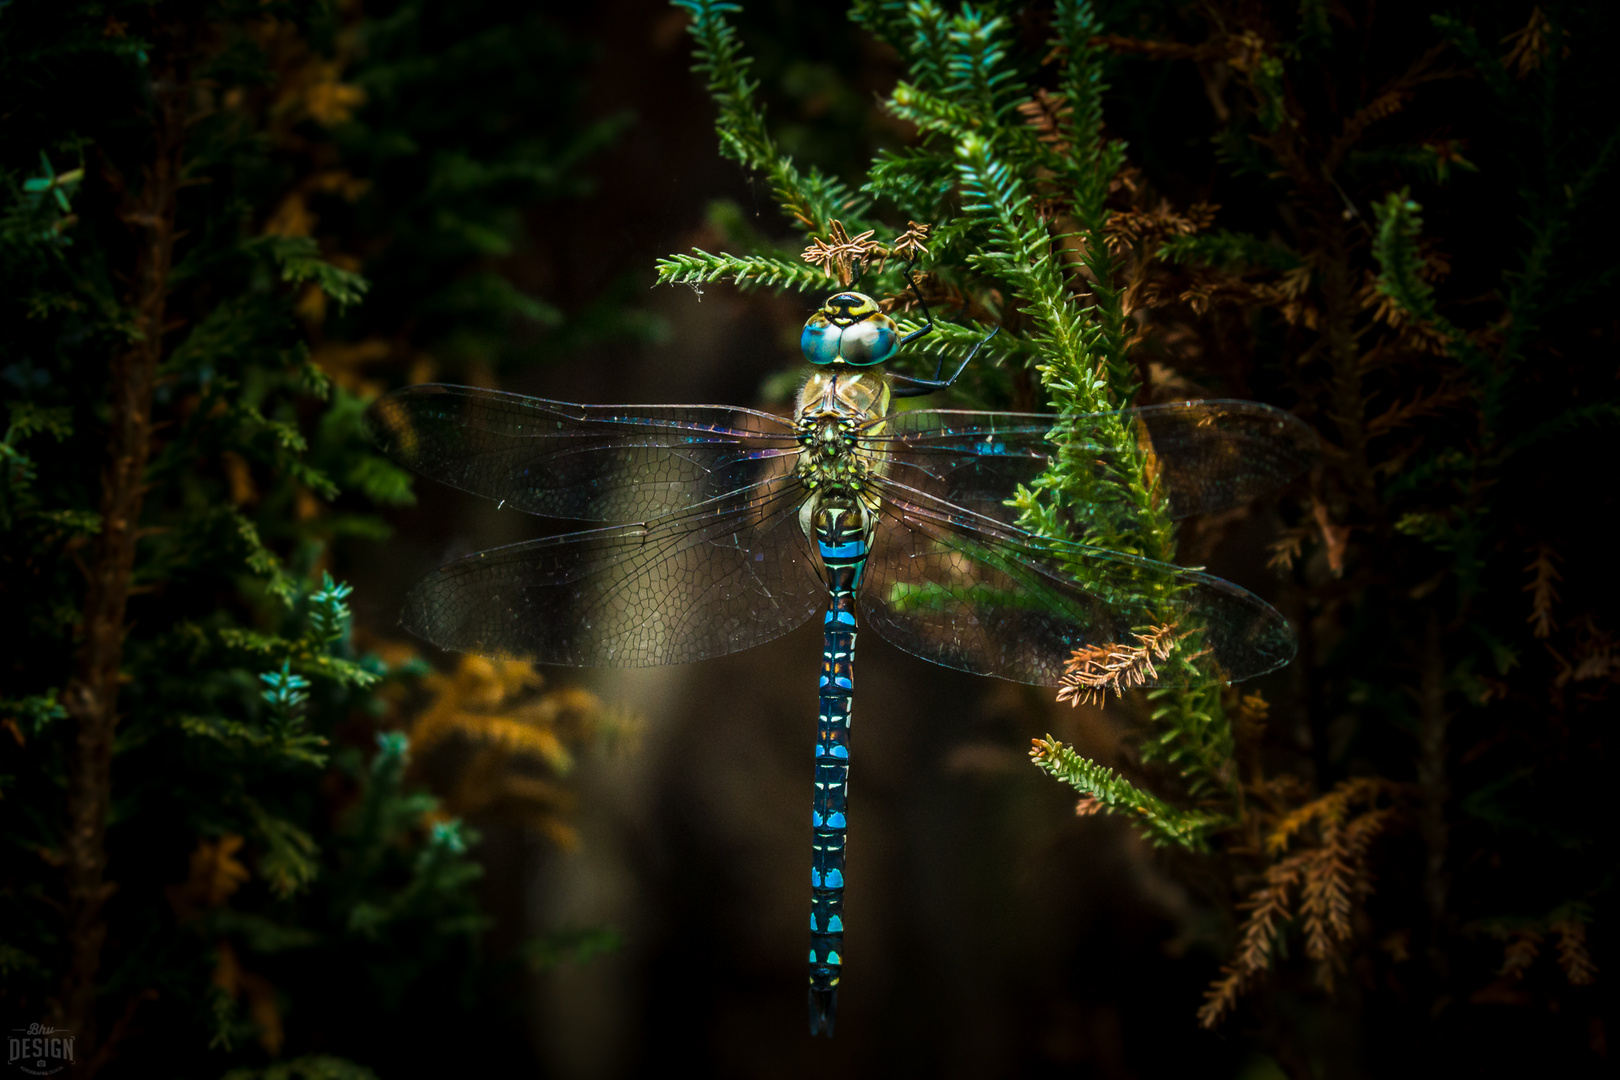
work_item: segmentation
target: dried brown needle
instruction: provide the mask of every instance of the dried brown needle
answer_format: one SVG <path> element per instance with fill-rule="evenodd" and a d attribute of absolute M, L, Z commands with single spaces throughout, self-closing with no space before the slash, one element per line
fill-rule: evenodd
<path fill-rule="evenodd" d="M 1173 623 L 1149 628 L 1135 635 L 1137 644 L 1114 643 L 1077 649 L 1066 663 L 1058 696 L 1059 701 L 1077 705 L 1082 702 L 1101 704 L 1110 690 L 1118 695 L 1158 677 L 1153 661 L 1167 659 L 1178 638 L 1177 625 Z"/>

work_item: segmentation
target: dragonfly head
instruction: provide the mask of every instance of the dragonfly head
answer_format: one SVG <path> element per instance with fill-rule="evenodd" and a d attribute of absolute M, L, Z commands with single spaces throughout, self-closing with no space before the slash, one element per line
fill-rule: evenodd
<path fill-rule="evenodd" d="M 801 336 L 801 348 L 808 362 L 818 365 L 845 364 L 857 366 L 871 366 L 891 359 L 899 346 L 899 336 L 894 322 L 881 309 L 872 297 L 856 292 L 842 292 L 829 297 L 822 306 L 807 322 Z"/>

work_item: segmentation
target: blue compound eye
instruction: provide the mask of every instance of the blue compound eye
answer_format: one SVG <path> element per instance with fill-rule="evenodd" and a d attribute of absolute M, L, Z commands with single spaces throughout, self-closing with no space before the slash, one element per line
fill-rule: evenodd
<path fill-rule="evenodd" d="M 813 364 L 825 365 L 839 361 L 839 344 L 842 331 L 830 323 L 822 314 L 818 313 L 808 320 L 801 335 L 801 350 L 807 361 Z"/>
<path fill-rule="evenodd" d="M 870 365 L 885 362 L 893 356 L 898 346 L 898 338 L 891 321 L 886 316 L 876 315 L 850 326 L 844 330 L 841 346 L 841 357 L 844 362 L 854 365 Z"/>

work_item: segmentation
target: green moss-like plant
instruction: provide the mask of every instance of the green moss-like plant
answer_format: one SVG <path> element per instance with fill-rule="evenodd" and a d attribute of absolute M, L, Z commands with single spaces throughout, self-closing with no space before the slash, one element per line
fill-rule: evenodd
<path fill-rule="evenodd" d="M 521 968 L 482 955 L 474 835 L 409 778 L 400 704 L 426 670 L 407 650 L 355 645 L 347 588 L 326 572 L 345 551 L 388 535 L 378 510 L 410 501 L 408 477 L 372 451 L 360 417 L 379 370 L 415 363 L 430 349 L 448 363 L 500 365 L 499 344 L 517 319 L 578 332 L 487 265 L 490 254 L 520 244 L 522 209 L 580 189 L 579 160 L 618 128 L 522 120 L 554 114 L 570 45 L 538 16 L 516 20 L 495 5 L 368 4 L 368 14 L 327 4 L 159 3 L 0 6 L 0 289 L 0 602 L 9 631 L 0 682 L 1 999 L 7 1015 L 71 1034 L 80 1074 L 218 1076 L 234 1067 L 264 1075 L 349 1076 L 445 1059 L 433 1045 L 395 1040 L 396 1031 L 501 1026 L 491 990 Z M 501 103 L 461 93 L 471 68 L 501 84 Z M 549 53 L 546 78 L 521 78 Z"/>

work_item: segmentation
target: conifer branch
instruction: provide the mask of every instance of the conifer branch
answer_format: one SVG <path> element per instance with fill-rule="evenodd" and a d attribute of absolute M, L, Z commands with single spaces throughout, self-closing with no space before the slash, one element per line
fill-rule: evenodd
<path fill-rule="evenodd" d="M 960 325 L 935 321 L 934 331 L 908 346 L 905 354 L 914 357 L 959 357 L 967 350 L 983 341 L 985 332 L 977 325 Z M 996 338 L 984 346 L 975 364 L 982 363 L 987 366 L 1003 366 L 1009 358 L 1016 358 L 1016 363 L 1023 364 L 1028 363 L 1042 355 L 1037 347 L 1026 339 L 999 333 Z M 897 324 L 902 334 L 921 328 L 921 323 L 897 317 Z"/>
<path fill-rule="evenodd" d="M 1232 757 L 1234 746 L 1232 728 L 1224 707 L 1220 686 L 1194 682 L 1199 673 L 1189 663 L 1179 670 L 1187 684 L 1159 687 L 1148 691 L 1152 719 L 1157 730 L 1142 746 L 1143 762 L 1162 760 L 1174 765 L 1188 786 L 1189 795 L 1200 796 L 1224 789 L 1229 795 L 1236 781 Z"/>
<path fill-rule="evenodd" d="M 872 164 L 867 183 L 861 188 L 863 192 L 873 195 L 885 195 L 921 216 L 936 220 L 943 219 L 956 190 L 957 172 L 952 161 L 944 155 L 930 150 L 913 147 L 881 151 Z"/>
<path fill-rule="evenodd" d="M 740 5 L 722 0 L 674 0 L 676 5 L 687 10 L 693 18 L 688 30 L 694 40 L 694 70 L 707 76 L 707 88 L 721 111 L 717 126 L 723 154 L 749 168 L 765 173 L 779 202 L 792 220 L 808 233 L 822 232 L 834 217 L 858 218 L 866 208 L 841 182 L 825 177 L 815 168 L 803 174 L 776 147 L 765 124 L 763 108 L 753 98 L 759 84 L 748 79 L 748 69 L 751 64 L 725 14 L 741 10 Z"/>
<path fill-rule="evenodd" d="M 952 17 L 936 0 L 915 0 L 906 5 L 906 12 L 912 33 L 905 51 L 915 87 L 924 91 L 938 91 L 946 85 L 951 57 L 951 44 L 949 34 Z"/>
<path fill-rule="evenodd" d="M 571 847 L 578 841 L 574 828 L 564 819 L 573 799 L 560 782 L 575 767 L 573 746 L 584 740 L 601 722 L 605 712 L 599 699 L 583 690 L 563 688 L 541 692 L 542 679 L 528 664 L 464 655 L 453 675 L 430 674 L 424 683 L 433 700 L 412 727 L 411 740 L 416 754 L 426 761 L 451 742 L 457 744 L 451 751 L 467 758 L 444 802 L 448 812 L 464 817 L 484 813 L 498 806 L 563 847 Z M 534 776 L 537 766 L 549 776 Z"/>
<path fill-rule="evenodd" d="M 1549 928 L 1557 935 L 1558 961 L 1570 984 L 1576 986 L 1590 985 L 1597 981 L 1598 969 L 1589 952 L 1586 941 L 1586 917 L 1573 913 L 1554 920 Z"/>
<path fill-rule="evenodd" d="M 880 246 L 870 241 L 876 230 L 868 230 L 853 237 L 849 236 L 840 221 L 834 219 L 829 225 L 829 240 L 824 241 L 818 236 L 811 235 L 811 244 L 800 255 L 806 263 L 820 267 L 826 275 L 837 278 L 842 286 L 847 288 L 853 281 L 855 265 L 865 265 L 869 256 Z"/>
<path fill-rule="evenodd" d="M 1433 328 L 1446 342 L 1448 350 L 1467 366 L 1474 378 L 1477 392 L 1481 394 L 1487 421 L 1494 428 L 1494 420 L 1500 409 L 1501 380 L 1490 358 L 1459 328 L 1439 312 L 1431 285 L 1422 274 L 1423 259 L 1418 244 L 1422 231 L 1421 207 L 1403 191 L 1391 193 L 1383 202 L 1374 205 L 1377 228 L 1373 250 L 1380 267 L 1376 285 L 1410 320 Z"/>
<path fill-rule="evenodd" d="M 1220 821 L 1208 815 L 1179 810 L 1129 783 L 1115 771 L 1091 761 L 1048 735 L 1045 739 L 1034 739 L 1030 755 L 1032 761 L 1045 772 L 1081 792 L 1084 798 L 1076 813 L 1089 814 L 1102 809 L 1129 817 L 1157 843 L 1171 843 L 1193 850 L 1205 850 L 1208 832 L 1220 826 Z"/>
<path fill-rule="evenodd" d="M 951 22 L 947 33 L 951 51 L 947 66 L 948 90 L 955 99 L 966 102 L 983 123 L 1005 128 L 1010 113 L 1016 108 L 1018 73 L 1012 62 L 1005 38 L 1010 28 L 1006 18 L 999 15 L 987 16 L 982 10 L 965 5 Z"/>
<path fill-rule="evenodd" d="M 1107 88 L 1103 75 L 1104 50 L 1094 42 L 1102 27 L 1089 0 L 1061 0 L 1054 16 L 1054 49 L 1066 57 L 1060 84 L 1065 110 L 1058 115 L 1058 134 L 1072 149 L 1059 158 L 1083 245 L 1081 261 L 1086 273 L 1085 284 L 1095 299 L 1094 317 L 1099 328 L 1098 352 L 1107 369 L 1114 399 L 1124 405 L 1133 397 L 1136 386 L 1136 373 L 1125 357 L 1126 328 L 1121 294 L 1116 284 L 1116 264 L 1107 242 L 1108 211 L 1106 203 L 1111 182 L 1124 165 L 1124 145 L 1105 138 L 1101 98 Z"/>
<path fill-rule="evenodd" d="M 1102 384 L 1091 377 L 1089 363 L 1095 337 L 1070 301 L 1052 257 L 1046 224 L 1034 213 L 1031 198 L 1010 165 L 996 156 L 990 141 L 971 134 L 957 144 L 957 165 L 964 201 L 962 210 L 985 226 L 995 247 L 967 256 L 975 267 L 1009 282 L 1026 303 L 1026 311 L 1036 327 L 1035 341 L 1055 358 L 1041 369 L 1061 413 L 1099 412 L 1107 407 Z"/>
<path fill-rule="evenodd" d="M 1061 156 L 1070 149 L 1070 144 L 1065 141 L 1063 129 L 1069 124 L 1073 109 L 1060 94 L 1052 94 L 1044 88 L 1037 88 L 1032 98 L 1017 106 L 1017 111 L 1024 119 L 1025 124 L 1035 131 L 1037 141 L 1049 147 L 1054 154 Z"/>
<path fill-rule="evenodd" d="M 1439 314 L 1434 299 L 1433 288 L 1421 273 L 1422 259 L 1418 244 L 1422 229 L 1421 208 L 1405 191 L 1392 193 L 1375 207 L 1378 229 L 1375 249 L 1381 269 L 1377 287 L 1413 320 L 1434 324 L 1448 340 L 1460 337 L 1460 332 Z"/>
<path fill-rule="evenodd" d="M 889 111 L 898 118 L 914 124 L 922 131 L 944 135 L 955 143 L 982 129 L 985 119 L 975 112 L 943 96 L 903 81 L 896 85 L 888 102 Z"/>
<path fill-rule="evenodd" d="M 725 279 L 743 289 L 762 286 L 780 289 L 823 291 L 826 285 L 826 276 L 811 266 L 771 256 L 737 256 L 710 253 L 696 248 L 691 254 L 679 254 L 657 259 L 657 284 L 699 284 Z"/>
<path fill-rule="evenodd" d="M 189 90 L 187 76 L 171 67 L 154 80 L 152 126 L 153 150 L 140 191 L 123 207 L 121 216 L 134 235 L 135 260 L 127 303 L 136 331 L 134 343 L 116 349 L 111 360 L 108 391 L 110 420 L 100 508 L 101 527 L 88 577 L 82 617 L 83 641 L 62 701 L 78 728 L 67 786 L 68 829 L 65 843 L 70 961 L 63 989 L 63 1023 L 88 1045 L 97 1045 L 96 986 L 107 927 L 103 909 L 115 886 L 104 879 L 107 862 L 105 835 L 112 799 L 112 759 L 118 722 L 119 677 L 123 662 L 127 604 L 131 590 L 152 439 L 152 399 L 164 350 L 167 299 L 174 252 L 176 200 L 184 174 L 182 161 Z"/>
<path fill-rule="evenodd" d="M 1222 968 L 1222 977 L 1207 991 L 1205 1004 L 1198 1010 L 1198 1021 L 1204 1028 L 1215 1028 L 1236 1006 L 1239 998 L 1258 976 L 1272 965 L 1282 925 L 1292 917 L 1293 898 L 1305 873 L 1308 853 L 1299 853 L 1267 868 L 1263 884 L 1244 901 L 1242 908 L 1248 910 L 1234 962 Z"/>
<path fill-rule="evenodd" d="M 1509 932 L 1504 948 L 1503 962 L 1497 973 L 1504 978 L 1515 981 L 1522 980 L 1525 974 L 1540 954 L 1540 947 L 1544 940 L 1541 934 L 1528 928 L 1519 928 Z"/>
<path fill-rule="evenodd" d="M 890 256 L 913 262 L 928 252 L 927 241 L 931 225 L 910 221 L 907 230 L 887 245 L 871 239 L 876 230 L 868 230 L 851 238 L 840 221 L 830 222 L 828 241 L 812 235 L 810 245 L 800 255 L 806 263 L 821 267 L 824 273 L 839 280 L 844 287 L 849 287 L 855 279 L 855 266 L 866 266 L 874 256 L 880 261 L 876 273 L 882 273 Z"/>
<path fill-rule="evenodd" d="M 1054 18 L 1053 53 L 1064 58 L 1060 82 L 1061 105 L 1042 109 L 1041 120 L 1049 129 L 1044 146 L 1066 146 L 1063 155 L 1054 153 L 1077 227 L 1080 252 L 1075 274 L 1094 299 L 1089 313 L 1094 329 L 1084 369 L 1041 373 L 1050 393 L 1088 378 L 1098 387 L 1095 396 L 1110 403 L 1095 408 L 1117 408 L 1130 403 L 1137 389 L 1137 373 L 1127 354 L 1128 333 L 1123 290 L 1117 285 L 1118 262 L 1110 231 L 1111 215 L 1106 202 L 1111 184 L 1124 165 L 1124 145 L 1105 136 L 1102 101 L 1106 87 L 1101 22 L 1089 0 L 1060 0 Z M 1158 734 L 1143 747 L 1144 760 L 1160 757 L 1176 765 L 1193 794 L 1232 786 L 1232 737 L 1217 688 L 1199 685 L 1197 677 L 1188 677 L 1185 684 L 1150 691 Z M 1141 551 L 1163 560 L 1173 556 L 1174 532 L 1142 458 L 1139 472 L 1119 485 L 1131 500 L 1130 533 Z M 1086 498 L 1071 478 L 1085 473 L 1074 462 L 1067 471 L 1061 450 L 1052 471 L 1040 480 L 1068 501 Z M 1115 434 L 1121 449 L 1132 445 L 1130 432 Z M 1189 659 L 1176 661 L 1184 675 L 1195 676 Z M 1123 537 L 1104 535 L 1097 541 L 1118 547 Z M 1063 398 L 1054 392 L 1054 399 L 1065 412 Z"/>
<path fill-rule="evenodd" d="M 969 258 L 977 267 L 1010 282 L 1037 330 L 1031 337 L 1047 358 L 1037 369 L 1059 419 L 1050 438 L 1056 448 L 1050 468 L 1016 496 L 1021 525 L 1044 536 L 1068 537 L 1071 508 L 1085 508 L 1085 542 L 1172 559 L 1175 534 L 1147 468 L 1147 448 L 1139 446 L 1136 433 L 1121 427 L 1104 435 L 1118 448 L 1117 461 L 1136 463 L 1101 481 L 1088 448 L 1071 444 L 1062 416 L 1113 411 L 1129 403 L 1136 387 L 1135 369 L 1127 355 L 1122 291 L 1114 284 L 1116 261 L 1110 246 L 1107 194 L 1114 176 L 1123 165 L 1123 146 L 1105 139 L 1101 125 L 1102 53 L 1092 42 L 1099 28 L 1089 3 L 1061 3 L 1055 21 L 1055 48 L 1066 55 L 1064 101 L 1051 114 L 1059 140 L 1070 148 L 1062 158 L 1082 244 L 1079 266 L 1094 304 L 1083 311 L 1074 300 L 1045 225 L 1010 163 L 996 159 L 990 138 L 972 134 L 957 140 L 957 156 L 966 213 L 985 223 L 995 247 Z M 1178 765 L 1194 794 L 1232 785 L 1231 734 L 1217 689 L 1201 686 L 1189 658 L 1176 661 L 1187 685 L 1156 690 L 1150 695 L 1160 733 L 1143 750 Z M 1042 160 L 1056 156 L 1034 128 L 1019 125 L 1029 144 L 1042 146 Z M 1097 504 L 1119 505 L 1117 493 L 1125 493 L 1124 507 L 1113 515 L 1095 513 Z M 1108 482 L 1112 499 L 1099 499 L 1101 482 Z"/>
<path fill-rule="evenodd" d="M 1317 984 L 1330 992 L 1345 966 L 1353 932 L 1351 917 L 1354 903 L 1373 891 L 1367 858 L 1372 841 L 1395 820 L 1394 800 L 1401 794 L 1400 784 L 1370 776 L 1342 782 L 1326 794 L 1285 813 L 1264 838 L 1266 852 L 1274 859 L 1265 869 L 1261 882 L 1240 906 L 1247 911 L 1234 958 L 1207 992 L 1198 1016 L 1201 1025 L 1212 1029 L 1234 1010 L 1239 999 L 1276 962 L 1285 929 L 1297 919 L 1304 934 L 1306 955 L 1313 962 Z"/>
<path fill-rule="evenodd" d="M 1533 559 L 1524 569 L 1532 574 L 1531 581 L 1522 589 L 1532 595 L 1532 610 L 1526 621 L 1533 626 L 1533 637 L 1544 639 L 1550 637 L 1556 626 L 1552 611 L 1553 604 L 1560 598 L 1555 584 L 1562 579 L 1555 564 L 1559 560 L 1556 553 L 1546 542 L 1536 545 Z"/>
<path fill-rule="evenodd" d="M 894 48 L 904 57 L 906 53 L 911 25 L 907 17 L 908 0 L 854 0 L 850 5 L 848 16 L 851 22 L 863 27 L 875 37 Z"/>

